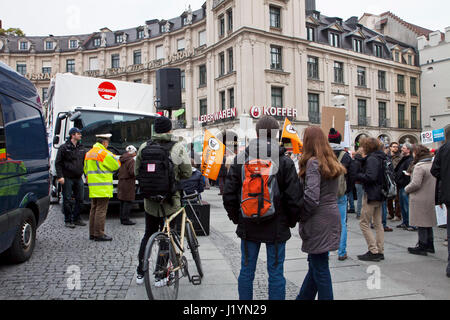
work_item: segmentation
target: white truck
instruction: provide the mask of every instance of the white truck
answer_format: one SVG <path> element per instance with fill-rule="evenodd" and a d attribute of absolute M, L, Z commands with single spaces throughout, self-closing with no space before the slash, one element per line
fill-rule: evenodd
<path fill-rule="evenodd" d="M 82 131 L 82 143 L 88 150 L 96 143 L 96 134 L 109 133 L 113 134 L 109 148 L 116 155 L 124 154 L 126 146 L 133 145 L 138 149 L 142 143 L 152 139 L 154 119 L 159 116 L 154 113 L 154 93 L 153 86 L 144 84 L 77 76 L 70 74 L 57 74 L 51 82 L 48 93 L 47 108 L 47 129 L 50 152 L 50 172 L 52 180 L 51 202 L 58 203 L 61 195 L 61 186 L 58 185 L 56 177 L 55 161 L 58 149 L 67 139 L 70 128 L 77 127 Z M 111 202 L 114 203 L 117 199 L 117 175 L 114 177 L 114 197 Z M 88 205 L 89 201 L 87 185 L 85 184 L 84 205 Z"/>

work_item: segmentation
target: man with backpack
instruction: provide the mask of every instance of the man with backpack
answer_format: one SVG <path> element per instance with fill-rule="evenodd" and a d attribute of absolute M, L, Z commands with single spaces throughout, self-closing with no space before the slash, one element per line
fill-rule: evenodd
<path fill-rule="evenodd" d="M 339 177 L 338 190 L 338 205 L 341 217 L 341 228 L 342 226 L 340 245 L 338 252 L 338 261 L 345 261 L 348 257 L 346 249 L 347 241 L 347 201 L 348 203 L 347 191 L 353 190 L 354 186 L 354 175 L 351 170 L 352 158 L 341 144 L 342 140 L 341 134 L 333 128 L 331 128 L 329 133 L 328 140 L 338 160 L 347 170 L 347 174 Z"/>
<path fill-rule="evenodd" d="M 163 222 L 164 217 L 170 216 L 181 209 L 181 197 L 178 184 L 180 180 L 191 178 L 192 172 L 192 168 L 190 158 L 186 146 L 179 142 L 175 141 L 172 131 L 172 121 L 166 117 L 161 116 L 156 119 L 154 126 L 156 133 L 151 140 L 145 143 L 139 148 L 136 159 L 135 170 L 135 174 L 139 182 L 140 192 L 144 195 L 145 219 L 145 233 L 141 243 L 138 257 L 139 259 L 139 265 L 137 269 L 137 284 L 142 284 L 144 280 L 143 262 L 146 245 L 151 236 L 158 231 Z"/>
<path fill-rule="evenodd" d="M 227 176 L 224 190 L 223 201 L 226 210 L 231 221 L 237 225 L 237 236 L 242 239 L 241 246 L 242 258 L 240 275 L 238 281 L 239 296 L 241 300 L 253 300 L 253 284 L 259 252 L 262 243 L 266 243 L 267 255 L 267 265 L 269 276 L 269 300 L 285 300 L 286 282 L 283 271 L 286 243 L 291 237 L 290 228 L 294 227 L 299 219 L 302 207 L 303 191 L 293 162 L 286 154 L 286 149 L 280 147 L 276 136 L 279 131 L 279 124 L 273 117 L 263 116 L 256 125 L 257 139 L 251 141 L 247 149 L 236 156 Z"/>

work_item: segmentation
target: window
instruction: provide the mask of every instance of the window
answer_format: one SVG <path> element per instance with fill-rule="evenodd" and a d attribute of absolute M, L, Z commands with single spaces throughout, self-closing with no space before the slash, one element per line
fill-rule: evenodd
<path fill-rule="evenodd" d="M 51 41 L 46 41 L 45 44 L 45 50 L 53 50 L 53 44 L 55 44 Z"/>
<path fill-rule="evenodd" d="M 283 88 L 277 87 L 272 87 L 271 91 L 272 103 L 272 107 L 278 108 L 283 107 Z"/>
<path fill-rule="evenodd" d="M 207 99 L 201 99 L 200 102 L 200 116 L 205 115 L 207 115 Z"/>
<path fill-rule="evenodd" d="M 46 101 L 47 99 L 48 92 L 48 88 L 42 88 L 42 101 Z"/>
<path fill-rule="evenodd" d="M 340 41 L 339 34 L 338 34 L 331 32 L 329 34 L 329 44 L 334 47 L 340 47 Z"/>
<path fill-rule="evenodd" d="M 225 55 L 223 52 L 219 54 L 219 76 L 223 76 L 225 73 Z"/>
<path fill-rule="evenodd" d="M 417 106 L 411 106 L 411 129 L 420 129 L 420 125 L 418 120 L 417 117 Z"/>
<path fill-rule="evenodd" d="M 225 32 L 225 19 L 224 15 L 220 15 L 222 16 L 219 16 L 219 37 L 220 37 L 224 36 Z"/>
<path fill-rule="evenodd" d="M 228 32 L 232 32 L 233 28 L 233 13 L 231 9 L 227 11 L 228 30 Z"/>
<path fill-rule="evenodd" d="M 76 49 L 78 46 L 78 40 L 70 40 L 69 43 L 69 48 L 72 49 Z"/>
<path fill-rule="evenodd" d="M 315 41 L 315 29 L 311 27 L 307 27 L 307 40 L 310 41 Z"/>
<path fill-rule="evenodd" d="M 160 45 L 156 47 L 156 58 L 157 60 L 164 59 L 164 52 L 163 45 Z"/>
<path fill-rule="evenodd" d="M 235 106 L 235 105 L 234 88 L 230 88 L 232 89 L 228 89 L 229 105 L 232 110 Z"/>
<path fill-rule="evenodd" d="M 375 44 L 374 47 L 374 53 L 376 57 L 382 58 L 383 56 L 383 49 L 381 45 L 379 45 Z"/>
<path fill-rule="evenodd" d="M 362 67 L 358 67 L 357 70 L 357 76 L 358 86 L 362 87 L 366 87 L 366 68 Z"/>
<path fill-rule="evenodd" d="M 207 45 L 206 44 L 206 30 L 204 30 L 199 32 L 199 46 Z"/>
<path fill-rule="evenodd" d="M 25 76 L 27 72 L 26 64 L 24 63 L 17 63 L 16 67 L 16 71 L 22 75 Z"/>
<path fill-rule="evenodd" d="M 137 39 L 143 39 L 145 35 L 145 33 L 143 29 L 139 29 L 138 31 L 137 29 Z"/>
<path fill-rule="evenodd" d="M 271 6 L 270 7 L 270 27 L 273 28 L 281 28 L 281 10 L 279 7 Z"/>
<path fill-rule="evenodd" d="M 226 108 L 226 93 L 225 91 L 221 91 L 220 94 L 220 106 L 221 110 L 225 110 Z"/>
<path fill-rule="evenodd" d="M 396 92 L 403 94 L 405 93 L 404 80 L 404 75 L 397 75 L 397 85 L 398 91 Z"/>
<path fill-rule="evenodd" d="M 206 86 L 207 82 L 207 72 L 206 65 L 201 65 L 199 68 L 199 85 L 202 86 Z"/>
<path fill-rule="evenodd" d="M 122 43 L 124 38 L 123 35 L 124 34 L 117 34 L 115 37 L 115 42 L 118 43 Z"/>
<path fill-rule="evenodd" d="M 412 62 L 412 56 L 410 55 L 408 55 L 408 64 L 410 65 L 414 64 Z"/>
<path fill-rule="evenodd" d="M 186 89 L 186 86 L 185 79 L 186 81 L 185 72 L 184 70 L 182 71 L 181 72 L 181 89 L 184 90 Z"/>
<path fill-rule="evenodd" d="M 233 48 L 229 48 L 231 49 L 228 49 L 228 72 L 230 73 L 234 71 L 234 67 L 233 54 Z"/>
<path fill-rule="evenodd" d="M 111 55 L 111 68 L 120 68 L 120 55 L 118 54 L 115 54 Z"/>
<path fill-rule="evenodd" d="M 177 42 L 177 50 L 178 52 L 186 50 L 185 49 L 185 40 L 183 37 L 182 39 L 178 39 Z"/>
<path fill-rule="evenodd" d="M 400 56 L 398 51 L 395 51 L 394 58 L 395 56 L 395 60 L 396 62 L 400 62 Z"/>
<path fill-rule="evenodd" d="M 136 79 L 132 81 L 135 83 L 142 83 L 142 79 Z"/>
<path fill-rule="evenodd" d="M 71 73 L 75 73 L 75 60 L 73 59 L 67 59 L 66 62 L 66 72 Z"/>
<path fill-rule="evenodd" d="M 401 128 L 406 128 L 405 113 L 405 105 L 403 104 L 399 104 L 398 107 L 398 127 Z"/>
<path fill-rule="evenodd" d="M 100 47 L 101 43 L 101 39 L 99 38 L 94 38 L 94 46 L 96 47 Z"/>
<path fill-rule="evenodd" d="M 96 57 L 91 57 L 89 60 L 89 70 L 93 71 L 95 70 L 99 70 L 98 63 L 98 58 Z"/>
<path fill-rule="evenodd" d="M 277 46 L 271 46 L 271 69 L 278 70 L 282 70 L 282 48 Z"/>
<path fill-rule="evenodd" d="M 186 26 L 188 21 L 187 20 L 187 16 L 183 16 L 185 17 L 182 17 L 182 26 Z"/>
<path fill-rule="evenodd" d="M 319 58 L 315 57 L 308 56 L 307 64 L 308 78 L 309 79 L 319 79 L 319 66 L 318 59 Z"/>
<path fill-rule="evenodd" d="M 20 42 L 19 45 L 19 50 L 28 50 L 28 42 Z"/>
<path fill-rule="evenodd" d="M 378 89 L 384 91 L 386 91 L 386 72 L 384 71 L 378 71 Z"/>
<path fill-rule="evenodd" d="M 334 62 L 334 82 L 337 83 L 344 83 L 344 76 L 343 71 L 344 73 L 343 67 L 343 63 L 339 62 Z"/>
<path fill-rule="evenodd" d="M 411 77 L 410 80 L 410 88 L 411 86 L 410 91 L 412 96 L 417 96 L 417 79 L 413 77 Z"/>
<path fill-rule="evenodd" d="M 42 68 L 42 73 L 45 74 L 51 74 L 51 61 L 43 61 Z"/>
<path fill-rule="evenodd" d="M 353 39 L 353 49 L 355 52 L 362 53 L 362 41 L 358 39 Z"/>
<path fill-rule="evenodd" d="M 368 126 L 367 119 L 366 100 L 358 99 L 358 125 L 361 126 Z"/>
<path fill-rule="evenodd" d="M 379 102 L 379 127 L 387 127 L 387 117 L 386 102 Z"/>
<path fill-rule="evenodd" d="M 134 65 L 138 65 L 142 63 L 142 59 L 141 50 L 137 50 L 133 52 L 133 63 Z"/>
<path fill-rule="evenodd" d="M 308 94 L 308 108 L 309 122 L 313 124 L 320 124 L 321 120 L 320 118 L 319 99 L 319 95 L 317 94 Z"/>

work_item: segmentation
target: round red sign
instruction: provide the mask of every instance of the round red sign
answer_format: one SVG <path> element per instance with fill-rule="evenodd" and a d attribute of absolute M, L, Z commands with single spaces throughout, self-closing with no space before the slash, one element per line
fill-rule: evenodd
<path fill-rule="evenodd" d="M 101 97 L 102 98 L 106 100 L 111 100 L 116 96 L 117 92 L 115 85 L 110 82 L 104 82 L 100 84 L 98 88 L 98 92 Z"/>
<path fill-rule="evenodd" d="M 258 119 L 262 116 L 262 111 L 260 107 L 255 106 L 251 108 L 250 113 L 250 114 L 253 118 Z"/>

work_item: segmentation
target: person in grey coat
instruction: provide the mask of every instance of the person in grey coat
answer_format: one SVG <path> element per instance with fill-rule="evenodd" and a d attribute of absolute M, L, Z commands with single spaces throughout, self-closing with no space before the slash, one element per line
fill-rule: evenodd
<path fill-rule="evenodd" d="M 414 156 L 412 167 L 407 171 L 411 173 L 411 182 L 405 188 L 405 192 L 409 194 L 410 208 L 410 223 L 418 228 L 418 232 L 419 242 L 415 248 L 408 248 L 409 253 L 419 255 L 427 255 L 427 253 L 435 253 L 433 231 L 433 227 L 437 225 L 437 221 L 435 211 L 435 200 L 432 196 L 436 188 L 436 178 L 432 176 L 430 171 L 432 166 L 432 156 L 429 149 L 422 145 L 416 145 L 413 150 Z"/>
<path fill-rule="evenodd" d="M 304 153 L 301 159 L 299 176 L 304 182 L 304 209 L 300 217 L 299 234 L 303 241 L 302 251 L 308 253 L 309 270 L 296 300 L 314 300 L 318 293 L 318 300 L 333 300 L 333 293 L 331 277 L 329 266 L 329 252 L 339 249 L 341 234 L 341 217 L 337 202 L 338 182 L 338 177 L 347 173 L 345 167 L 341 165 L 329 144 L 321 128 L 317 127 L 310 127 L 305 130 L 304 137 Z"/>

